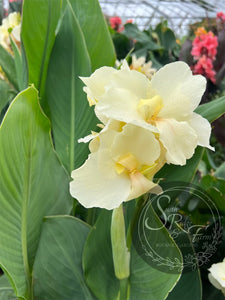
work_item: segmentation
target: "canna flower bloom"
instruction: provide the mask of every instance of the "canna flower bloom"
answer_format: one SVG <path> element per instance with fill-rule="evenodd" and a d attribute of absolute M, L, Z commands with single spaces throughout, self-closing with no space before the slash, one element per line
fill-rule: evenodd
<path fill-rule="evenodd" d="M 125 28 L 121 27 L 122 23 L 122 21 L 120 17 L 116 16 L 115 17 L 111 17 L 109 21 L 110 21 L 110 24 L 111 28 L 112 28 L 117 31 L 120 32 Z"/>
<path fill-rule="evenodd" d="M 89 147 L 91 152 L 85 163 L 79 168 L 73 171 L 71 176 L 73 180 L 70 184 L 70 193 L 75 198 L 85 207 L 99 207 L 109 209 L 113 209 L 119 206 L 122 202 L 130 200 L 140 196 L 145 193 L 154 188 L 159 192 L 162 189 L 152 181 L 153 176 L 162 166 L 165 162 L 163 159 L 163 150 L 161 153 L 161 147 L 159 142 L 151 131 L 131 124 L 126 124 L 118 122 L 112 121 L 107 126 L 106 130 L 104 130 L 90 142 Z"/>
<path fill-rule="evenodd" d="M 213 68 L 213 64 L 211 59 L 206 57 L 204 54 L 198 61 L 196 65 L 194 65 L 193 69 L 193 73 L 195 74 L 199 74 L 203 75 L 211 80 L 215 85 L 216 82 L 216 78 L 215 80 L 216 73 Z"/>
<path fill-rule="evenodd" d="M 217 16 L 217 20 L 218 19 L 223 23 L 225 23 L 225 14 L 222 12 L 218 12 L 216 16 Z"/>
<path fill-rule="evenodd" d="M 198 30 L 195 31 L 195 36 L 199 36 L 207 34 L 207 32 L 205 28 L 204 27 L 200 27 L 196 29 Z"/>
<path fill-rule="evenodd" d="M 135 70 L 130 70 L 125 59 L 120 70 L 116 70 L 109 67 L 104 67 L 97 70 L 89 77 L 85 78 L 81 78 L 86 85 L 84 89 L 91 105 L 95 104 L 95 112 L 100 121 L 105 124 L 112 119 L 142 127 L 154 133 L 158 138 L 160 142 L 166 150 L 166 162 L 178 165 L 185 165 L 187 159 L 191 158 L 194 153 L 196 147 L 199 145 L 213 149 L 209 144 L 209 139 L 211 131 L 211 127 L 208 121 L 194 112 L 194 111 L 199 104 L 206 87 L 206 81 L 204 77 L 200 75 L 193 76 L 189 66 L 183 62 L 177 62 L 169 64 L 165 66 L 155 73 L 150 81 L 145 75 Z"/>
<path fill-rule="evenodd" d="M 213 264 L 209 270 L 210 272 L 208 275 L 209 280 L 213 286 L 217 287 L 216 288 L 221 290 L 225 297 L 225 260 L 224 258 L 223 262 L 217 263 L 218 264 Z"/>
<path fill-rule="evenodd" d="M 205 55 L 213 60 L 215 60 L 217 52 L 218 42 L 218 40 L 216 36 L 210 31 L 207 34 L 203 33 L 199 35 L 197 31 L 197 35 L 198 34 L 193 41 L 192 46 L 193 44 L 193 47 L 191 53 L 194 57 L 194 59 L 198 60 L 202 55 Z"/>
<path fill-rule="evenodd" d="M 138 71 L 144 74 L 145 74 L 150 80 L 156 71 L 156 69 L 154 68 L 152 68 L 152 63 L 150 60 L 147 64 L 145 61 L 145 57 L 141 56 L 142 57 L 137 58 L 135 54 L 133 55 L 132 56 L 132 64 L 130 65 L 130 69 Z"/>
<path fill-rule="evenodd" d="M 21 23 L 21 18 L 20 13 L 15 12 L 10 14 L 9 15 L 7 18 L 3 19 L 2 24 L 0 27 L 0 43 L 7 51 L 12 52 L 11 49 L 10 36 L 11 36 L 15 43 L 19 46 L 20 46 L 20 36 L 21 26 L 20 21 Z"/>

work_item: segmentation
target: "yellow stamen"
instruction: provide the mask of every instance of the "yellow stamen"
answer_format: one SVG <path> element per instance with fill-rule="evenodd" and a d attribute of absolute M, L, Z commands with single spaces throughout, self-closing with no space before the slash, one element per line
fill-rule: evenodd
<path fill-rule="evenodd" d="M 157 118 L 158 115 L 160 111 L 163 107 L 163 102 L 162 98 L 158 95 L 155 96 L 149 99 L 141 99 L 137 107 L 137 110 L 142 114 L 144 118 L 147 123 L 154 123 L 154 122 Z"/>
<path fill-rule="evenodd" d="M 89 97 L 87 97 L 89 104 L 90 107 L 97 104 L 98 101 L 96 99 L 92 99 Z"/>
<path fill-rule="evenodd" d="M 153 163 L 152 165 L 142 165 L 138 162 L 136 158 L 132 153 L 129 153 L 119 158 L 115 165 L 116 171 L 119 174 L 123 174 L 121 173 L 125 172 L 129 175 L 133 175 L 136 173 L 140 173 L 146 177 L 148 179 L 152 179 L 155 173 L 155 171 L 157 168 L 157 163 Z"/>

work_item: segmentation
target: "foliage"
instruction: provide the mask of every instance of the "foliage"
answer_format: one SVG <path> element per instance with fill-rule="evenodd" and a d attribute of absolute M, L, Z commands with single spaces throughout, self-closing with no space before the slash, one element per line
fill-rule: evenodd
<path fill-rule="evenodd" d="M 140 31 L 135 24 L 129 23 L 124 25 L 124 31 L 120 33 L 113 30 L 109 32 L 97 0 L 38 0 L 24 0 L 22 21 L 21 52 L 12 40 L 13 56 L 0 46 L 0 64 L 5 76 L 0 82 L 0 163 L 1 167 L 0 214 L 0 265 L 5 274 L 0 277 L 0 299 L 6 300 L 13 299 L 35 300 L 54 299 L 70 300 L 93 299 L 122 299 L 124 290 L 129 291 L 128 295 L 129 299 L 167 299 L 171 300 L 183 297 L 185 291 L 187 299 L 201 299 L 201 273 L 203 282 L 207 282 L 207 268 L 201 268 L 189 273 L 178 272 L 173 274 L 153 268 L 144 260 L 132 242 L 135 232 L 137 218 L 142 212 L 144 199 L 133 200 L 124 205 L 127 241 L 131 254 L 130 277 L 122 282 L 115 276 L 110 233 L 112 211 L 103 210 L 84 209 L 69 194 L 70 171 L 83 163 L 89 152 L 87 144 L 78 144 L 77 140 L 88 134 L 98 122 L 83 92 L 83 84 L 78 76 L 88 76 L 96 69 L 104 65 L 114 66 L 116 60 L 112 39 L 113 39 L 118 59 L 124 58 L 131 49 L 138 56 L 144 55 L 157 68 L 178 59 L 179 46 L 174 34 L 164 21 L 152 29 Z M 224 215 L 225 165 L 215 166 L 209 154 L 199 146 L 194 155 L 183 167 L 167 165 L 156 175 L 167 182 L 172 181 L 193 182 L 206 191 L 210 196 L 221 215 Z M 212 122 L 225 112 L 225 96 L 198 107 L 197 112 Z M 175 240 L 169 230 L 165 225 L 158 235 L 154 232 L 153 241 L 167 242 L 172 245 L 171 256 L 181 263 L 183 255 L 179 248 L 179 241 Z M 197 205 L 193 209 L 187 204 L 194 203 L 190 197 L 181 208 L 188 214 L 192 214 L 192 220 L 196 223 L 203 213 L 204 224 L 211 221 L 208 211 Z M 160 226 L 164 225 L 160 213 L 152 203 L 151 210 L 151 220 Z M 220 261 L 223 254 L 222 247 L 218 249 L 216 260 Z M 182 195 L 175 194 L 173 201 L 182 200 Z M 168 249 L 163 247 L 161 255 L 167 256 Z M 210 294 L 211 300 L 215 291 L 211 290 Z"/>

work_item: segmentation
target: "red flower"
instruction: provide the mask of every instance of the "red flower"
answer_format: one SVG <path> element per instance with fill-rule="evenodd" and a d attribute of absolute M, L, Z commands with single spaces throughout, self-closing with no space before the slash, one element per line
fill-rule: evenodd
<path fill-rule="evenodd" d="M 120 17 L 116 16 L 117 17 L 111 17 L 110 19 L 110 23 L 111 27 L 117 31 L 118 31 L 119 28 L 122 23 L 122 21 Z"/>
<path fill-rule="evenodd" d="M 224 24 L 225 22 L 225 14 L 222 12 L 218 12 L 217 15 L 217 19 L 221 20 Z"/>
<path fill-rule="evenodd" d="M 215 77 L 216 73 L 213 69 L 213 66 L 212 59 L 209 58 L 205 55 L 203 55 L 198 61 L 196 65 L 193 68 L 193 73 L 195 74 L 199 74 L 203 75 L 209 79 L 214 83 L 216 83 Z"/>
<path fill-rule="evenodd" d="M 218 40 L 216 36 L 210 31 L 209 32 L 205 34 L 201 34 L 200 36 L 196 36 L 192 43 L 193 47 L 191 53 L 197 61 L 202 55 L 205 55 L 213 60 L 215 59 L 217 52 Z"/>

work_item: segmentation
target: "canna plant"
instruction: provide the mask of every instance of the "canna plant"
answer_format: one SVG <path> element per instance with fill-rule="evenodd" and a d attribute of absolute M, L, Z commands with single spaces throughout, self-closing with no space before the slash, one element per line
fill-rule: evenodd
<path fill-rule="evenodd" d="M 1 98 L 0 155 L 0 205 L 0 265 L 4 274 L 0 278 L 0 299 L 48 300 L 119 299 L 175 299 L 177 293 L 190 292 L 181 267 L 176 273 L 164 272 L 150 266 L 137 252 L 132 241 L 135 225 L 150 190 L 155 193 L 161 193 L 160 181 L 154 181 L 154 177 L 171 181 L 182 180 L 191 183 L 206 146 L 212 148 L 209 144 L 210 128 L 209 124 L 225 112 L 225 97 L 197 107 L 204 91 L 205 83 L 201 76 L 192 76 L 185 63 L 176 63 L 167 65 L 149 79 L 137 71 L 131 71 L 125 61 L 119 71 L 113 68 L 116 59 L 112 41 L 97 0 L 38 0 L 24 0 L 22 14 L 20 49 L 11 36 L 10 51 L 0 46 L 1 55 L 0 64 L 4 72 L 0 87 Z M 182 266 L 182 252 L 165 227 L 156 234 L 158 239 L 171 245 L 171 254 Z M 197 299 L 201 293 L 201 281 L 198 270 L 188 275 L 195 286 L 190 297 Z M 162 224 L 152 206 L 151 219 Z M 180 144 L 175 134 L 189 136 Z"/>

